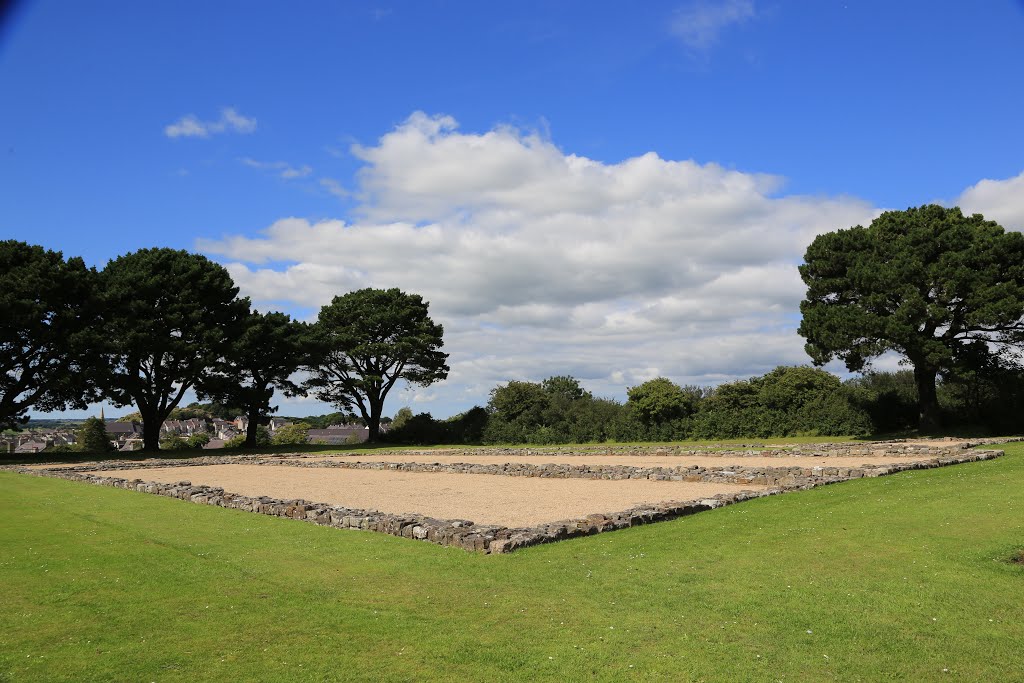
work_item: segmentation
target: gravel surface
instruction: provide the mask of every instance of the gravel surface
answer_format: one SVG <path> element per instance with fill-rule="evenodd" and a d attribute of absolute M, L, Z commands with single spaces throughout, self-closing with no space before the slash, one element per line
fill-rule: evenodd
<path fill-rule="evenodd" d="M 94 472 L 102 476 L 120 476 L 167 483 L 189 479 L 192 483 L 222 487 L 225 491 L 250 496 L 264 495 L 282 499 L 297 499 L 393 513 L 417 513 L 444 519 L 467 519 L 479 523 L 515 527 L 583 517 L 588 514 L 621 511 L 643 504 L 670 500 L 684 501 L 744 490 L 759 490 L 764 486 L 639 480 L 619 480 L 545 479 L 466 474 L 405 472 L 256 465 L 211 465 L 211 466 L 138 469 L 122 472 Z"/>

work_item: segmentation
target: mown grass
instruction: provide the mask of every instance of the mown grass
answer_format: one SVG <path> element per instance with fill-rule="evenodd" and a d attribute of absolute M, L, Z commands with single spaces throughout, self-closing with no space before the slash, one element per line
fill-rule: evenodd
<path fill-rule="evenodd" d="M 1010 444 L 1003 459 L 840 484 L 746 503 L 667 522 L 491 557 L 366 532 L 343 531 L 125 491 L 0 472 L 0 587 L 0 680 L 267 681 L 554 680 L 782 681 L 863 680 L 1024 680 L 1024 568 L 1010 559 L 1024 547 L 1024 444 Z"/>

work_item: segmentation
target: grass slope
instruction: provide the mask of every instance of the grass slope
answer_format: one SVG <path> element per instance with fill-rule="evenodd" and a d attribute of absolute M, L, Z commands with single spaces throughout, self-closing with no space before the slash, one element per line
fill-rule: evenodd
<path fill-rule="evenodd" d="M 113 489 L 0 472 L 0 681 L 142 680 L 406 681 L 411 680 L 851 680 L 1024 680 L 1024 566 L 1008 561 L 1024 543 L 1024 445 L 1012 443 L 998 460 L 847 483 L 749 502 L 677 520 L 490 557 L 366 532 L 343 531 Z"/>

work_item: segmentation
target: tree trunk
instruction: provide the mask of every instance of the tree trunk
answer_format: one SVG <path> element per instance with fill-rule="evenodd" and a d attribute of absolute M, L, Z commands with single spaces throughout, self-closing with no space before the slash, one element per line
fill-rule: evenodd
<path fill-rule="evenodd" d="M 368 429 L 368 434 L 367 443 L 375 443 L 379 441 L 380 420 L 383 404 L 383 400 L 373 400 L 372 397 L 369 401 L 370 405 L 370 414 L 366 416 L 366 421 Z"/>
<path fill-rule="evenodd" d="M 143 424 L 143 452 L 159 452 L 160 431 L 163 420 L 159 419 L 156 414 L 142 414 Z"/>
<path fill-rule="evenodd" d="M 940 416 L 936 390 L 936 383 L 937 369 L 921 364 L 915 364 L 914 373 L 918 394 L 919 418 L 919 433 L 926 434 L 932 434 L 937 432 L 941 426 Z"/>
<path fill-rule="evenodd" d="M 257 435 L 259 417 L 260 417 L 258 412 L 251 412 L 247 414 L 247 425 L 246 432 L 245 447 L 249 448 L 253 448 L 257 445 L 256 441 Z"/>

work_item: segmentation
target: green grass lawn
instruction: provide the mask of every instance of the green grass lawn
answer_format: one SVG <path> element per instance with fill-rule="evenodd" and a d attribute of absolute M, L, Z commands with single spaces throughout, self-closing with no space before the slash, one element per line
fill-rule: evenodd
<path fill-rule="evenodd" d="M 0 472 L 0 680 L 235 681 L 591 680 L 742 681 L 905 680 L 1024 681 L 1024 566 L 1010 560 L 1024 545 L 1024 444 L 1010 444 L 1006 458 L 853 482 L 747 502 L 673 521 L 522 550 L 507 556 L 487 556 L 366 532 L 344 531 L 120 490 Z"/>

